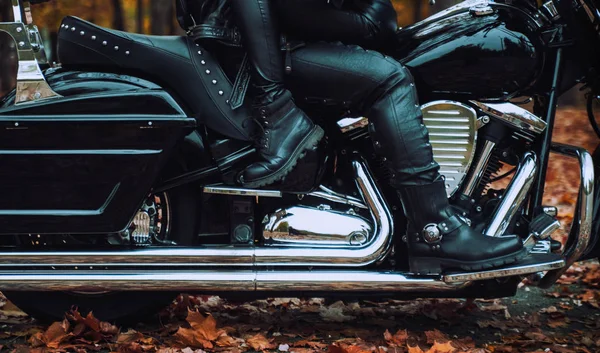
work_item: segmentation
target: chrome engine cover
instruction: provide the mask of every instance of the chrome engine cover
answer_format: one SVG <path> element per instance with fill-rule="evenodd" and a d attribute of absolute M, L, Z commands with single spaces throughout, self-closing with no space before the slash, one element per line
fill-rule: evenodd
<path fill-rule="evenodd" d="M 429 131 L 430 141 L 433 149 L 434 159 L 440 166 L 440 172 L 445 178 L 446 190 L 449 197 L 453 195 L 459 187 L 467 174 L 475 154 L 477 131 L 477 114 L 474 109 L 462 103 L 453 101 L 433 101 L 421 106 L 424 123 Z"/>
<path fill-rule="evenodd" d="M 281 209 L 266 215 L 263 221 L 263 236 L 266 246 L 289 246 L 316 247 L 320 246 L 333 247 L 338 247 L 360 246 L 366 244 L 374 234 L 373 226 L 365 219 L 355 213 L 351 209 L 347 212 L 342 212 L 331 209 L 329 205 L 321 205 L 316 208 L 305 206 L 293 206 L 285 209 Z"/>

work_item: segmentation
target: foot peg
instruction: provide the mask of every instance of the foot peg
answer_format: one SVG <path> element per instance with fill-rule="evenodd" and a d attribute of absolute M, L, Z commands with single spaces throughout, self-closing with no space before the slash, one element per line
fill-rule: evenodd
<path fill-rule="evenodd" d="M 550 253 L 552 248 L 551 239 L 548 239 L 552 233 L 560 228 L 560 222 L 553 216 L 544 212 L 533 219 L 529 226 L 529 235 L 523 244 L 530 252 L 537 253 Z"/>
<path fill-rule="evenodd" d="M 442 276 L 442 280 L 447 283 L 451 283 L 490 279 L 520 275 L 524 275 L 538 272 L 552 270 L 561 268 L 565 266 L 565 260 L 559 255 L 550 253 L 542 254 L 536 254 L 530 253 L 526 258 L 516 263 L 500 268 L 489 270 L 464 273 L 448 273 Z"/>

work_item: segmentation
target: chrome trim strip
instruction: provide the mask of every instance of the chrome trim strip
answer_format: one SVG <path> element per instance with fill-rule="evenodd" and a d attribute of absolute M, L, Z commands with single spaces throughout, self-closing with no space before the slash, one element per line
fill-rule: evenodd
<path fill-rule="evenodd" d="M 294 271 L 187 271 L 180 272 L 165 271 L 105 271 L 98 273 L 91 271 L 26 271 L 19 273 L 0 272 L 0 286 L 3 290 L 24 291 L 85 291 L 112 290 L 127 291 L 142 290 L 165 291 L 201 291 L 205 292 L 236 291 L 254 292 L 287 291 L 317 292 L 322 291 L 355 292 L 372 292 L 375 288 L 380 292 L 448 292 L 457 291 L 470 286 L 470 282 L 456 284 L 444 283 L 437 277 L 418 277 L 407 274 L 387 272 L 343 271 L 312 271 L 308 272 Z"/>
<path fill-rule="evenodd" d="M 266 266 L 350 266 L 355 267 L 368 265 L 381 259 L 390 248 L 393 223 L 391 213 L 368 171 L 364 162 L 354 161 L 353 165 L 356 175 L 355 181 L 362 196 L 371 211 L 375 233 L 365 245 L 345 249 L 317 248 L 282 248 L 276 247 L 262 248 L 231 246 L 216 246 L 200 248 L 160 248 L 113 252 L 108 251 L 90 252 L 0 252 L 0 266 L 17 266 L 21 267 L 50 265 L 55 266 L 66 265 L 96 267 L 101 263 L 103 267 L 132 265 L 139 266 L 249 266 L 257 265 Z"/>
<path fill-rule="evenodd" d="M 514 177 L 507 188 L 501 202 L 496 208 L 492 217 L 492 220 L 483 233 L 489 236 L 499 236 L 503 235 L 518 210 L 527 197 L 533 183 L 537 170 L 537 158 L 534 152 L 526 152 L 523 157 Z"/>
<path fill-rule="evenodd" d="M 204 193 L 211 194 L 233 195 L 240 196 L 250 196 L 267 197 L 282 198 L 282 192 L 277 190 L 269 190 L 251 189 L 239 188 L 235 187 L 217 186 L 207 186 L 203 188 Z"/>
<path fill-rule="evenodd" d="M 315 191 L 306 195 L 325 199 L 336 203 L 345 204 L 363 209 L 368 209 L 362 200 L 355 198 L 351 196 L 338 193 L 322 185 L 318 188 L 323 191 Z"/>
<path fill-rule="evenodd" d="M 559 269 L 564 267 L 565 261 L 561 259 L 556 259 L 548 262 L 536 263 L 521 265 L 517 263 L 517 265 L 509 266 L 498 269 L 467 273 L 448 274 L 443 276 L 443 281 L 447 283 L 451 283 L 482 280 L 506 277 L 536 273 L 541 271 L 554 270 Z"/>
<path fill-rule="evenodd" d="M 473 104 L 480 108 L 484 113 L 489 115 L 494 118 L 498 119 L 518 129 L 532 132 L 538 134 L 542 133 L 546 128 L 546 122 L 528 111 L 509 102 L 499 103 L 484 103 L 476 101 L 469 101 Z"/>
<path fill-rule="evenodd" d="M 592 229 L 594 202 L 594 191 L 595 183 L 594 162 L 589 152 L 583 148 L 561 144 L 553 143 L 552 148 L 553 152 L 578 159 L 580 166 L 580 173 L 581 183 L 573 221 L 568 237 L 570 246 L 563 253 L 566 263 L 564 268 L 548 272 L 539 282 L 540 288 L 547 288 L 553 285 L 567 269 L 583 255 L 589 243 Z"/>

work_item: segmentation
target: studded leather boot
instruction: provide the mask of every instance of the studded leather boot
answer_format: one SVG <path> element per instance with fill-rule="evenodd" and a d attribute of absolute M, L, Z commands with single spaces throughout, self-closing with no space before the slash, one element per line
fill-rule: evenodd
<path fill-rule="evenodd" d="M 466 220 L 454 212 L 447 199 L 444 182 L 441 180 L 425 185 L 406 187 L 399 190 L 405 213 L 409 221 L 407 240 L 409 248 L 409 260 L 411 272 L 423 274 L 437 274 L 454 270 L 476 271 L 490 269 L 513 263 L 526 256 L 527 252 L 518 236 L 493 237 L 484 235 L 475 231 L 468 225 Z"/>
<path fill-rule="evenodd" d="M 301 110 L 296 107 L 291 98 L 291 94 L 287 91 L 283 96 L 277 99 L 273 103 L 258 108 L 258 115 L 257 119 L 260 126 L 259 137 L 257 141 L 257 149 L 263 160 L 249 166 L 241 172 L 238 178 L 239 183 L 246 187 L 255 188 L 271 184 L 285 177 L 305 154 L 307 150 L 316 148 L 319 142 L 324 137 L 324 132 L 322 128 L 312 122 Z"/>

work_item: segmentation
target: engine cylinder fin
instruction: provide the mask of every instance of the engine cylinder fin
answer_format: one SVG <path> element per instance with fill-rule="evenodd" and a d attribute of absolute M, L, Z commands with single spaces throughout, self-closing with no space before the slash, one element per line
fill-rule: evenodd
<path fill-rule="evenodd" d="M 423 120 L 428 130 L 435 160 L 440 166 L 440 173 L 444 176 L 448 196 L 452 195 L 457 190 L 464 178 L 473 159 L 476 134 L 477 115 L 474 109 L 460 102 L 448 101 L 433 101 L 422 106 Z"/>

